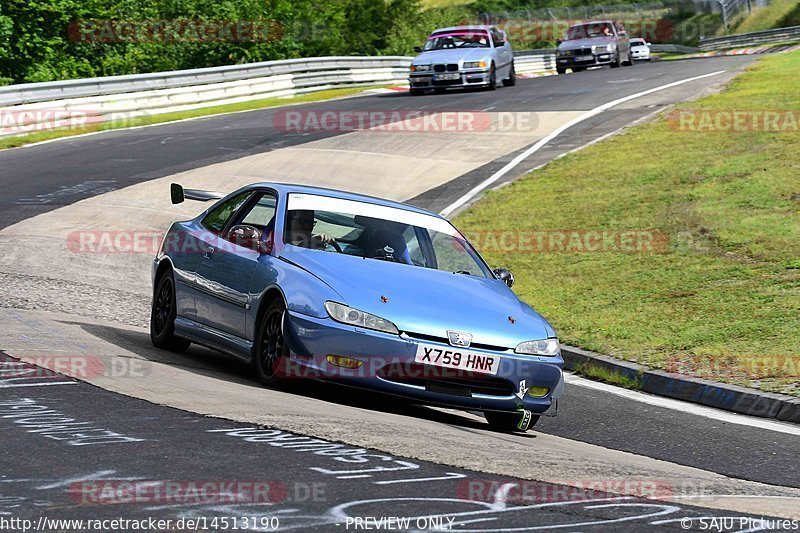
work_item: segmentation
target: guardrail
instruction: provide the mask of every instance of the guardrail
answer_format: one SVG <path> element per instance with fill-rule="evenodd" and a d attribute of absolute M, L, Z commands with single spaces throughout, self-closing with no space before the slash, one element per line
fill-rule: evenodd
<path fill-rule="evenodd" d="M 514 52 L 514 58 L 515 70 L 517 74 L 539 74 L 554 73 L 556 66 L 556 55 L 554 49 L 537 49 L 535 50 L 524 50 Z"/>
<path fill-rule="evenodd" d="M 745 47 L 780 43 L 790 41 L 800 41 L 800 26 L 781 28 L 741 34 L 720 37 L 701 39 L 699 43 L 699 47 L 701 51 L 712 51 L 742 46 Z"/>
<path fill-rule="evenodd" d="M 173 112 L 281 96 L 286 96 L 338 87 L 406 83 L 411 57 L 397 56 L 373 57 L 329 57 L 286 60 L 200 69 L 17 85 L 0 87 L 0 110 L 7 115 L 0 125 L 0 137 L 20 134 L 53 127 L 55 114 L 61 116 L 62 123 L 79 117 L 78 124 L 106 122 L 121 123 L 140 116 Z M 521 74 L 544 73 L 555 70 L 555 55 L 553 50 L 533 50 L 520 53 L 515 59 L 516 71 Z"/>
<path fill-rule="evenodd" d="M 699 48 L 680 45 L 672 44 L 652 44 L 650 48 L 651 52 L 664 53 L 695 53 L 699 51 Z"/>

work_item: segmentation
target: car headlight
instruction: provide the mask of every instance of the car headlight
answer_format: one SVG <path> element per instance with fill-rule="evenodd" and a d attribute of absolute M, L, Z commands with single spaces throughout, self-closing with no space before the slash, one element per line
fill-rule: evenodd
<path fill-rule="evenodd" d="M 595 45 L 592 47 L 594 53 L 602 53 L 609 52 L 613 51 L 613 45 L 609 44 L 610 45 Z"/>
<path fill-rule="evenodd" d="M 417 72 L 430 71 L 431 67 L 430 63 L 425 65 L 411 65 L 410 70 L 411 68 L 411 72 Z"/>
<path fill-rule="evenodd" d="M 569 56 L 573 53 L 572 52 L 571 50 L 562 50 L 564 51 L 560 51 L 559 54 L 565 56 Z"/>
<path fill-rule="evenodd" d="M 395 334 L 399 333 L 397 327 L 391 322 L 382 318 L 347 306 L 333 301 L 326 301 L 325 308 L 331 318 L 336 321 L 342 323 L 374 330 Z"/>
<path fill-rule="evenodd" d="M 551 339 L 526 341 L 518 344 L 514 351 L 519 354 L 523 354 L 549 356 L 554 356 L 558 354 L 560 350 L 560 345 L 558 339 L 552 338 Z"/>
<path fill-rule="evenodd" d="M 463 67 L 467 69 L 474 68 L 486 68 L 487 64 L 485 61 L 467 61 L 469 62 L 464 62 Z"/>

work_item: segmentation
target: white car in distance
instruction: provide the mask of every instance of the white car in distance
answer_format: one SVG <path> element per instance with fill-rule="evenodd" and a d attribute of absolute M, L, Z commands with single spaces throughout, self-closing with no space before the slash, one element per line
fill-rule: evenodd
<path fill-rule="evenodd" d="M 651 52 L 650 50 L 651 44 L 642 38 L 630 38 L 631 55 L 634 61 L 651 61 Z"/>

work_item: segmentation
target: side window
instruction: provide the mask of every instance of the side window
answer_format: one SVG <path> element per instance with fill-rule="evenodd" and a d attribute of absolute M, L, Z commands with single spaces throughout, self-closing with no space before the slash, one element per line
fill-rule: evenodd
<path fill-rule="evenodd" d="M 202 225 L 210 231 L 218 235 L 223 231 L 230 219 L 243 203 L 250 197 L 251 193 L 248 191 L 235 196 L 227 200 L 220 204 L 208 213 L 202 220 Z"/>
<path fill-rule="evenodd" d="M 272 193 L 261 193 L 259 199 L 251 205 L 253 206 L 243 214 L 237 224 L 244 224 L 253 226 L 265 233 L 274 230 L 274 218 L 276 210 L 277 199 Z"/>

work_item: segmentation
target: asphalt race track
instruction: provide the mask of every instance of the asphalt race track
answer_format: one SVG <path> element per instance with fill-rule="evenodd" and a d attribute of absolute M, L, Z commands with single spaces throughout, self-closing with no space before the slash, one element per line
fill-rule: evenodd
<path fill-rule="evenodd" d="M 501 183 L 617 129 L 725 83 L 752 60 L 748 57 L 723 57 L 640 65 L 519 81 L 514 88 L 413 97 L 395 92 L 123 130 L 0 151 L 0 242 L 6 251 L 0 262 L 0 427 L 0 530 L 16 531 L 2 519 L 29 519 L 42 530 L 77 530 L 40 519 L 172 519 L 218 520 L 248 519 L 247 529 L 355 530 L 365 517 L 410 519 L 407 529 L 432 530 L 440 526 L 467 531 L 558 529 L 569 531 L 688 529 L 728 516 L 724 531 L 759 531 L 759 517 L 800 518 L 800 427 L 685 405 L 655 404 L 617 395 L 611 387 L 591 387 L 571 376 L 557 417 L 544 419 L 527 435 L 493 433 L 476 414 L 417 406 L 395 398 L 370 395 L 332 385 L 289 383 L 275 391 L 259 387 L 242 365 L 196 346 L 182 356 L 153 349 L 146 331 L 150 254 L 73 254 L 65 247 L 65 235 L 77 229 L 154 230 L 203 206 L 169 206 L 165 185 L 172 181 L 229 191 L 245 182 L 280 178 L 377 194 L 440 211 L 529 146 L 578 114 L 619 98 L 704 74 L 717 74 L 634 99 L 571 128 L 517 166 Z M 536 124 L 530 130 L 455 134 L 320 131 L 296 133 L 277 127 L 286 108 L 305 112 L 410 110 L 536 113 Z M 78 373 L 79 380 L 41 369 L 52 355 L 95 362 L 95 371 Z"/>

